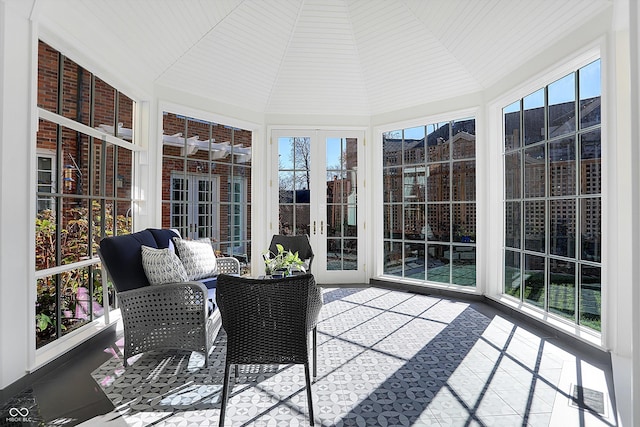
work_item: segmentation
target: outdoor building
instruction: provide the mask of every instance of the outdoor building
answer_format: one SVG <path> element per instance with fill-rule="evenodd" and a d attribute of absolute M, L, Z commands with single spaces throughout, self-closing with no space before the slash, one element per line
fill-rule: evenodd
<path fill-rule="evenodd" d="M 26 387 L 30 379 L 122 324 L 115 291 L 102 271 L 98 250 L 101 238 L 153 228 L 172 228 L 185 239 L 210 241 L 217 256 L 238 259 L 243 276 L 265 275 L 263 257 L 273 235 L 308 235 L 314 254 L 312 271 L 317 282 L 327 287 L 353 285 L 479 300 L 565 338 L 566 342 L 610 358 L 617 426 L 640 425 L 640 167 L 640 7 L 635 0 L 590 0 L 461 2 L 408 0 L 176 1 L 0 0 L 0 269 L 0 403 Z"/>

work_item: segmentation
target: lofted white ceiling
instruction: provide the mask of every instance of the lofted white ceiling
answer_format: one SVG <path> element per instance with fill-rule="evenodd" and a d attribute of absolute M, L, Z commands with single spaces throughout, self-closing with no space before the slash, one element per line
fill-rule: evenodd
<path fill-rule="evenodd" d="M 147 85 L 151 83 L 262 113 L 353 115 L 369 116 L 433 102 L 483 90 L 496 83 L 537 54 L 608 7 L 612 0 L 108 0 L 49 0 L 40 2 L 37 18 L 82 54 L 105 62 L 126 81 Z"/>

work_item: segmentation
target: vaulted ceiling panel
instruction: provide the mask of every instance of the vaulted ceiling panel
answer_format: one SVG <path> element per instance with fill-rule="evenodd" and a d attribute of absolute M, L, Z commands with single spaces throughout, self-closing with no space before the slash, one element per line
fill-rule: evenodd
<path fill-rule="evenodd" d="M 264 111 L 270 95 L 300 7 L 297 3 L 284 1 L 274 2 L 264 5 L 258 1 L 257 7 L 251 7 L 251 3 L 244 2 L 222 21 L 208 32 L 201 40 L 185 53 L 158 79 L 157 83 L 171 87 L 179 87 L 188 92 L 200 95 L 205 95 L 220 101 L 234 105 L 240 105 L 256 111 Z"/>
<path fill-rule="evenodd" d="M 320 114 L 324 113 L 365 115 L 369 113 L 368 99 L 363 80 L 358 53 L 354 42 L 348 10 L 342 0 L 306 0 L 300 13 L 285 55 L 266 110 L 275 113 L 295 111 L 305 114 Z"/>
<path fill-rule="evenodd" d="M 415 0 L 406 0 L 408 6 L 424 25 L 429 28 L 443 46 L 468 70 L 472 70 L 475 77 L 484 88 L 491 86 L 536 54 L 553 45 L 558 40 L 608 6 L 608 2 L 600 0 L 563 0 L 517 1 L 487 0 L 480 2 L 470 2 L 466 0 L 452 0 L 447 2 Z"/>
<path fill-rule="evenodd" d="M 61 49 L 73 58 L 76 53 L 100 63 L 114 78 L 151 87 L 155 84 L 263 113 L 370 115 L 399 110 L 480 91 L 493 85 L 611 5 L 610 0 L 172 0 L 39 0 L 39 22 L 51 29 L 72 48 Z"/>
<path fill-rule="evenodd" d="M 350 2 L 352 24 L 364 72 L 364 78 L 369 90 L 373 114 L 430 102 L 477 90 L 479 86 L 474 78 L 413 13 L 404 3 L 399 4 L 394 2 L 376 3 L 378 7 L 372 8 L 368 0 L 355 0 Z"/>

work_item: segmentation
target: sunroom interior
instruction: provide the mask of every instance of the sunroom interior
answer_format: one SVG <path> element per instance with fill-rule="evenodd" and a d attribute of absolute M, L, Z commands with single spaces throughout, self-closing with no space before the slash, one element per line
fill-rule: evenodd
<path fill-rule="evenodd" d="M 175 228 L 187 239 L 210 238 L 218 255 L 237 257 L 246 276 L 264 275 L 263 254 L 274 234 L 309 234 L 315 255 L 312 272 L 322 286 L 369 286 L 486 301 L 611 357 L 619 426 L 640 423 L 636 394 L 640 393 L 640 290 L 639 164 L 640 110 L 640 10 L 635 1 L 615 0 L 510 1 L 334 0 L 248 1 L 0 0 L 0 135 L 0 235 L 0 402 L 23 387 L 29 376 L 116 324 L 120 320 L 113 291 L 101 275 L 96 245 L 102 236 L 155 228 Z"/>

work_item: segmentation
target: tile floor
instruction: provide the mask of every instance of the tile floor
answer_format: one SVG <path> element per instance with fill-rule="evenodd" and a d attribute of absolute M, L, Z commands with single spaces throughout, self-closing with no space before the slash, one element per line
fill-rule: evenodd
<path fill-rule="evenodd" d="M 312 387 L 316 425 L 335 426 L 616 426 L 610 364 L 567 347 L 560 338 L 542 332 L 530 324 L 517 321 L 487 305 L 425 295 L 364 287 L 360 288 L 328 288 L 324 290 L 324 303 L 318 330 L 318 377 Z M 209 368 L 203 368 L 204 357 L 196 353 L 176 352 L 142 354 L 126 371 L 117 352 L 111 346 L 104 351 L 107 357 L 91 374 L 93 384 L 105 393 L 113 409 L 97 408 L 92 417 L 51 417 L 44 394 L 33 387 L 45 425 L 126 426 L 166 426 L 217 425 L 224 356 L 224 332 L 217 339 Z M 302 366 L 244 367 L 234 384 L 227 413 L 227 426 L 250 426 L 308 425 L 308 414 Z"/>

